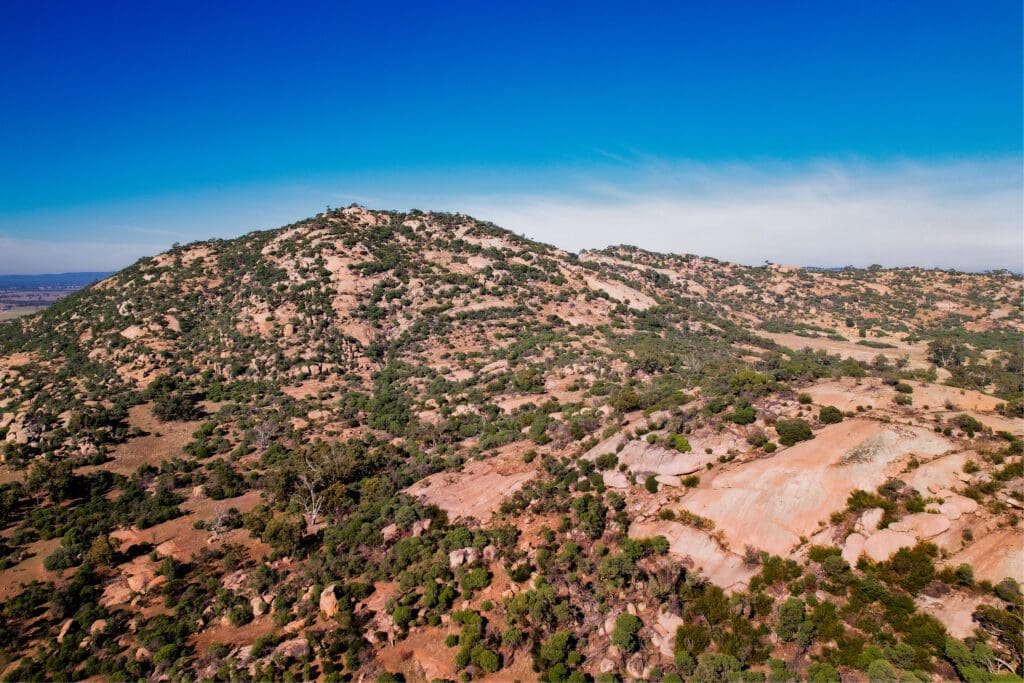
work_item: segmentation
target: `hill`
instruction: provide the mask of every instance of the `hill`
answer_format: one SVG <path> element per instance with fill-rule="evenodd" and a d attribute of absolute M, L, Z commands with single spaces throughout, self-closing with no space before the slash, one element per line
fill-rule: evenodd
<path fill-rule="evenodd" d="M 0 589 L 5 677 L 213 678 L 301 676 L 582 680 L 580 676 L 717 680 L 727 675 L 791 677 L 979 677 L 1020 667 L 1022 478 L 1022 279 L 1007 273 L 974 274 L 920 269 L 813 270 L 770 265 L 754 267 L 620 246 L 572 255 L 464 215 L 372 211 L 354 205 L 271 231 L 187 245 L 141 261 L 31 316 L 0 327 L 1 556 Z"/>

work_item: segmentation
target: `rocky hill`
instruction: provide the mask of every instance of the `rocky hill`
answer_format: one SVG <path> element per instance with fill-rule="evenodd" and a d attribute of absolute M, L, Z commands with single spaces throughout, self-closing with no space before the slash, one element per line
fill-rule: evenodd
<path fill-rule="evenodd" d="M 828 271 L 769 265 L 752 267 L 621 246 L 573 255 L 463 215 L 372 211 L 354 205 L 274 230 L 186 245 L 140 262 L 27 318 L 0 325 L 0 517 L 0 661 L 6 679 L 430 679 L 659 680 L 981 680 L 1022 671 L 1022 533 L 1022 278 L 1011 274 L 875 268 Z"/>

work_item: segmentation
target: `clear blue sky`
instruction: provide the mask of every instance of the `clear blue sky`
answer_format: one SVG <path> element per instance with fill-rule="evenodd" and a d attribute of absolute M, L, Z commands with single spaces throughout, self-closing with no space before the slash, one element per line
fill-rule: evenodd
<path fill-rule="evenodd" d="M 602 182 L 617 182 L 616 168 L 629 167 L 633 190 L 662 165 L 711 168 L 720 180 L 724 168 L 764 169 L 781 164 L 801 178 L 823 163 L 840 163 L 844 174 L 884 177 L 894 163 L 949 170 L 951 163 L 999 164 L 998 176 L 1019 166 L 1022 153 L 1022 13 L 1020 0 L 841 2 L 377 2 L 270 3 L 256 2 L 58 2 L 5 0 L 0 9 L 0 239 L 74 243 L 73 237 L 132 242 L 122 229 L 152 236 L 138 248 L 216 232 L 230 234 L 315 212 L 331 200 L 363 197 L 385 201 L 498 206 L 519 197 L 564 187 L 566 198 L 582 196 L 565 178 L 590 172 Z M 257 207 L 280 192 L 279 211 Z M 0 271 L 21 266 L 0 257 Z"/>

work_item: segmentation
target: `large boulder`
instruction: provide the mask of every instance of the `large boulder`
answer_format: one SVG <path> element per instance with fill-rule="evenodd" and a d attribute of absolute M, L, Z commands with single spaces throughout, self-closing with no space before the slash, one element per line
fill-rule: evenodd
<path fill-rule="evenodd" d="M 863 551 L 873 562 L 881 562 L 887 560 L 900 549 L 912 547 L 918 542 L 915 535 L 911 533 L 898 531 L 891 529 L 882 529 L 873 534 L 865 540 Z"/>
<path fill-rule="evenodd" d="M 328 618 L 334 617 L 338 611 L 338 599 L 337 595 L 336 584 L 331 584 L 321 591 L 319 602 L 319 607 L 321 612 Z"/>
<path fill-rule="evenodd" d="M 474 563 L 478 561 L 480 557 L 480 553 L 475 547 L 468 547 L 454 550 L 449 553 L 449 560 L 450 568 L 454 569 L 460 566 Z"/>
<path fill-rule="evenodd" d="M 281 642 L 274 650 L 274 655 L 286 659 L 300 659 L 308 655 L 310 651 L 308 640 L 303 637 L 299 637 Z"/>

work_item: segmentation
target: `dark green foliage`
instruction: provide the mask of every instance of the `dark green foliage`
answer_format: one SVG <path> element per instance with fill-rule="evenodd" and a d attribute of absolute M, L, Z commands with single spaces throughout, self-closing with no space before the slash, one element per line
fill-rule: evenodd
<path fill-rule="evenodd" d="M 833 406 L 823 406 L 819 413 L 819 419 L 822 423 L 829 424 L 835 424 L 841 422 L 843 419 L 843 414 L 839 409 Z"/>
<path fill-rule="evenodd" d="M 791 419 L 780 419 L 776 421 L 775 428 L 779 436 L 779 443 L 786 446 L 791 446 L 801 441 L 808 440 L 813 438 L 813 434 L 809 424 L 805 421 L 799 418 L 793 418 Z"/>
<path fill-rule="evenodd" d="M 640 642 L 637 635 L 642 627 L 642 623 L 638 617 L 628 613 L 622 613 L 616 619 L 615 626 L 611 635 L 611 642 L 623 652 L 630 653 L 636 651 L 640 646 Z"/>

